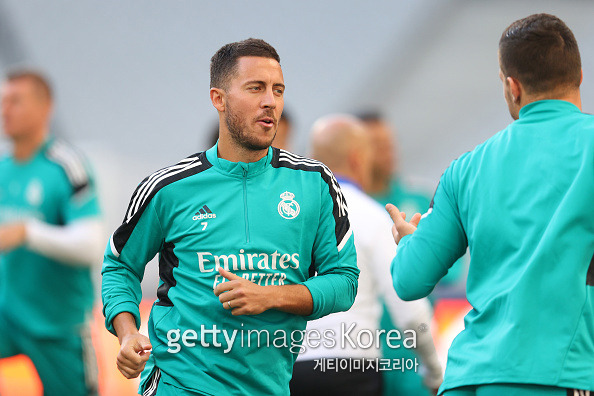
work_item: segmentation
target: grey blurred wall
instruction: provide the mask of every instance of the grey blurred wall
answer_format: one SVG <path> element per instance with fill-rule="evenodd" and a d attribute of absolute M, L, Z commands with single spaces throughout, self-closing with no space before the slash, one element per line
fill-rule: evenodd
<path fill-rule="evenodd" d="M 293 143 L 294 152 L 307 153 L 308 129 L 316 118 L 329 113 L 375 108 L 383 111 L 398 131 L 403 174 L 431 190 L 448 163 L 504 127 L 510 121 L 498 76 L 497 45 L 502 30 L 513 21 L 536 12 L 550 12 L 562 17 L 574 31 L 582 51 L 584 82 L 582 88 L 584 111 L 591 112 L 594 107 L 594 24 L 590 23 L 594 12 L 594 1 L 532 1 L 522 0 L 490 1 L 418 0 L 349 2 L 339 1 L 267 1 L 233 2 L 130 0 L 84 1 L 0 0 L 0 67 L 23 63 L 44 69 L 54 82 L 57 98 L 54 132 L 71 140 L 88 154 L 96 169 L 107 226 L 110 232 L 119 224 L 132 191 L 144 176 L 189 154 L 207 148 L 210 130 L 218 118 L 208 96 L 210 56 L 223 44 L 249 37 L 261 37 L 275 46 L 280 54 L 287 88 L 284 101 L 296 122 Z M 155 292 L 156 270 L 154 263 L 148 268 L 146 291 Z"/>

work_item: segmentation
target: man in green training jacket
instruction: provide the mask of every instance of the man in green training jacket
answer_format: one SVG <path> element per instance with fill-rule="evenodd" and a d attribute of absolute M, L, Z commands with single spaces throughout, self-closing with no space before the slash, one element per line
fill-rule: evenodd
<path fill-rule="evenodd" d="M 481 145 L 452 162 L 441 178 L 430 211 L 422 217 L 417 213 L 408 224 L 394 205 L 386 205 L 395 223 L 393 231 L 398 248 L 392 267 L 394 286 L 399 296 L 406 300 L 425 297 L 469 245 L 471 258 L 467 284 L 467 296 L 472 308 L 465 318 L 465 328 L 452 343 L 440 395 L 452 396 L 531 395 L 589 395 L 594 388 L 594 207 L 594 117 L 581 112 L 580 86 L 582 79 L 580 55 L 576 41 L 570 29 L 559 18 L 546 14 L 538 14 L 516 21 L 505 30 L 499 42 L 500 75 L 506 100 L 514 122 Z"/>
<path fill-rule="evenodd" d="M 47 79 L 37 71 L 19 68 L 8 72 L 1 86 L 1 111 L 2 129 L 10 144 L 10 152 L 0 155 L 0 359 L 22 354 L 30 358 L 42 383 L 44 396 L 91 396 L 97 394 L 97 364 L 91 341 L 90 321 L 94 298 L 92 275 L 95 265 L 100 262 L 104 237 L 99 205 L 93 174 L 86 159 L 68 143 L 56 137 L 50 127 L 50 123 L 54 101 L 51 87 Z"/>
<path fill-rule="evenodd" d="M 287 395 L 294 362 L 303 340 L 306 320 L 349 309 L 356 295 L 358 274 L 355 250 L 344 198 L 332 173 L 322 163 L 271 147 L 283 108 L 284 83 L 279 57 L 274 48 L 262 40 L 250 39 L 223 46 L 211 59 L 211 100 L 219 115 L 219 141 L 212 149 L 189 156 L 175 165 L 157 171 L 140 183 L 133 195 L 122 225 L 112 235 L 104 258 L 102 292 L 107 328 L 119 338 L 121 347 L 117 362 L 121 372 L 128 378 L 137 377 L 145 366 L 140 389 L 144 395 Z M 138 305 L 141 298 L 140 284 L 146 263 L 158 253 L 160 282 L 148 325 L 150 340 L 137 332 L 140 324 Z"/>

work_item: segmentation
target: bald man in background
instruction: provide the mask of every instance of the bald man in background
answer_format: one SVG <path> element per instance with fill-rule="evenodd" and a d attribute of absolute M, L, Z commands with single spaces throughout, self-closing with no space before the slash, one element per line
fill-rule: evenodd
<path fill-rule="evenodd" d="M 403 329 L 400 333 L 403 339 L 414 330 L 417 338 L 416 350 L 426 367 L 425 383 L 431 390 L 436 390 L 442 381 L 442 372 L 428 326 L 431 321 L 431 307 L 427 300 L 420 300 L 412 304 L 404 302 L 394 292 L 390 279 L 390 263 L 394 252 L 391 236 L 386 230 L 390 220 L 381 206 L 363 192 L 371 182 L 372 151 L 370 139 L 362 122 L 350 115 L 334 115 L 320 119 L 314 124 L 312 132 L 312 157 L 325 163 L 334 173 L 342 188 L 350 209 L 357 253 L 357 264 L 361 271 L 358 292 L 354 305 L 348 312 L 337 313 L 308 323 L 307 331 L 327 334 L 329 330 L 336 336 L 336 345 L 328 348 L 329 341 L 315 348 L 312 342 L 305 352 L 299 356 L 295 365 L 291 388 L 291 395 L 338 395 L 351 394 L 382 395 L 382 373 L 376 365 L 370 370 L 364 362 L 365 370 L 353 370 L 353 361 L 370 362 L 382 357 L 382 351 L 376 347 L 365 348 L 355 342 L 355 348 L 347 342 L 343 348 L 340 344 L 341 335 L 354 324 L 354 328 L 349 334 L 352 339 L 357 340 L 359 332 L 370 330 L 374 334 L 379 328 L 382 311 L 381 300 L 385 302 L 391 315 Z M 340 359 L 339 366 L 347 369 L 321 371 L 318 366 L 322 359 Z M 390 361 L 389 368 L 399 370 L 397 366 L 403 362 Z M 382 344 L 384 348 L 397 346 L 393 344 Z"/>

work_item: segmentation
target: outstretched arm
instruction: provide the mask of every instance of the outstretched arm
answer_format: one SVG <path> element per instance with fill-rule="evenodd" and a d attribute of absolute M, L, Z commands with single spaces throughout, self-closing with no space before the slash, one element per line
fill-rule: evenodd
<path fill-rule="evenodd" d="M 393 205 L 386 205 L 394 223 L 392 230 L 395 240 L 398 244 L 397 253 L 392 263 L 392 269 L 393 285 L 399 297 L 406 301 L 415 300 L 429 295 L 441 278 L 446 275 L 449 269 L 465 252 L 468 244 L 465 231 L 463 227 L 454 194 L 456 190 L 451 184 L 451 168 L 448 168 L 442 177 L 435 194 L 432 206 L 426 214 L 421 216 L 417 213 L 409 223 L 405 221 L 401 212 Z"/>

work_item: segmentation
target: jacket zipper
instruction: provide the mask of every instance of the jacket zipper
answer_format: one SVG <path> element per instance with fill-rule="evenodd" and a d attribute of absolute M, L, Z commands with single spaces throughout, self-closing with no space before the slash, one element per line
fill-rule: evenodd
<path fill-rule="evenodd" d="M 246 236 L 246 243 L 250 243 L 249 236 L 249 230 L 248 215 L 247 194 L 247 172 L 244 168 L 243 173 L 243 189 L 244 211 L 245 230 Z"/>

